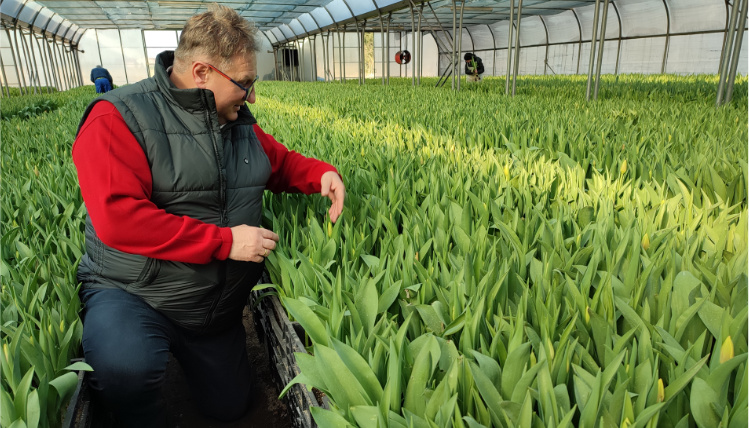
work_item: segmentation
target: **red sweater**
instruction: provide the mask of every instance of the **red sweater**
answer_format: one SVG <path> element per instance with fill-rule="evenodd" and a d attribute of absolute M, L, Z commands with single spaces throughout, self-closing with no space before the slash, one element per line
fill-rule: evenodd
<path fill-rule="evenodd" d="M 206 223 L 189 217 L 170 214 L 151 203 L 152 181 L 150 168 L 144 152 L 115 107 L 110 102 L 102 101 L 95 105 L 74 142 L 72 154 L 77 170 L 81 193 L 95 230 L 103 243 L 120 251 L 160 259 L 191 263 L 206 263 L 214 259 L 224 260 L 228 257 L 232 244 L 231 229 Z M 254 129 L 271 164 L 272 171 L 266 188 L 274 192 L 302 192 L 308 194 L 321 192 L 321 176 L 328 171 L 337 171 L 333 166 L 318 160 L 305 157 L 288 149 L 262 130 L 257 124 Z"/>

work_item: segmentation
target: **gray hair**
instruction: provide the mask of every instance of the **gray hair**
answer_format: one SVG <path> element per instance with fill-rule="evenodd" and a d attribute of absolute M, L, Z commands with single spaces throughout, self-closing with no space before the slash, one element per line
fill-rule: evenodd
<path fill-rule="evenodd" d="M 180 70 L 194 60 L 199 59 L 217 61 L 219 67 L 226 66 L 233 57 L 239 54 L 253 53 L 260 50 L 260 41 L 257 35 L 257 29 L 254 24 L 241 17 L 236 11 L 228 7 L 213 3 L 207 11 L 193 16 L 188 19 L 182 31 L 178 45 L 175 51 L 175 68 Z"/>

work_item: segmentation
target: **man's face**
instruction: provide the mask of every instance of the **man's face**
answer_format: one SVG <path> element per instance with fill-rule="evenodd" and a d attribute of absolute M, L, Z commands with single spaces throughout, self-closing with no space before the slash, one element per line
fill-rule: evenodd
<path fill-rule="evenodd" d="M 208 79 L 206 83 L 206 89 L 210 89 L 214 94 L 219 122 L 222 125 L 230 121 L 235 121 L 238 117 L 238 111 L 245 101 L 246 92 L 239 87 L 234 83 L 214 70 L 210 68 Z M 240 85 L 246 88 L 252 84 L 256 76 L 256 57 L 253 53 L 245 55 L 239 54 L 232 58 L 229 65 L 219 70 L 232 79 Z M 255 92 L 254 86 L 246 100 L 251 103 L 255 103 Z"/>

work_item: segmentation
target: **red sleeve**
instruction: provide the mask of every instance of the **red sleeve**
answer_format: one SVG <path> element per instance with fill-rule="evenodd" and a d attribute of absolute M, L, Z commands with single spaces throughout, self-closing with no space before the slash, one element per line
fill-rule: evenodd
<path fill-rule="evenodd" d="M 101 100 L 93 108 L 82 127 L 73 145 L 72 154 L 77 170 L 81 193 L 97 235 L 107 245 L 124 252 L 160 259 L 191 263 L 206 263 L 214 259 L 227 259 L 232 243 L 231 230 L 202 222 L 189 217 L 170 214 L 156 206 L 150 199 L 152 188 L 151 172 L 145 153 L 128 128 L 121 115 L 111 103 Z"/>
<path fill-rule="evenodd" d="M 294 151 L 290 151 L 283 145 L 276 141 L 274 137 L 266 133 L 256 124 L 254 130 L 261 144 L 271 163 L 272 173 L 265 187 L 275 193 L 284 192 L 299 192 L 307 194 L 319 193 L 321 189 L 321 178 L 323 174 L 329 171 L 337 172 L 336 168 L 329 164 L 313 158 L 308 158 Z"/>

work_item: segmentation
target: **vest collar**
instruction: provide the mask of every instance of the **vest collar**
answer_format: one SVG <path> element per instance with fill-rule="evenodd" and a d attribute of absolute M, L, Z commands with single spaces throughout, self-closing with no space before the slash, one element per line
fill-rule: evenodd
<path fill-rule="evenodd" d="M 167 69 L 173 65 L 174 59 L 174 51 L 164 51 L 156 57 L 154 74 L 153 78 L 160 90 L 166 98 L 170 100 L 184 109 L 191 112 L 198 111 L 208 108 L 215 112 L 216 108 L 215 100 L 213 92 L 209 90 L 197 88 L 183 89 L 177 88 L 170 79 Z M 257 122 L 252 114 L 246 104 L 239 109 L 237 120 L 228 123 L 224 128 L 229 128 L 238 125 L 253 125 Z M 208 106 L 204 105 L 207 100 Z"/>

